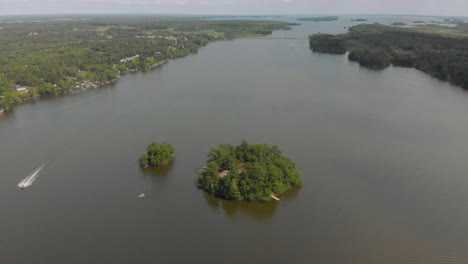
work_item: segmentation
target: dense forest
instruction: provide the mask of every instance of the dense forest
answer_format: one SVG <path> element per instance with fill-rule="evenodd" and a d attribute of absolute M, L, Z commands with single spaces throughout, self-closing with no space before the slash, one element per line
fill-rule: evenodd
<path fill-rule="evenodd" d="M 439 34 L 420 32 L 416 29 L 410 29 L 387 26 L 379 24 L 362 24 L 351 27 L 348 33 L 334 36 L 335 35 L 318 34 L 310 36 L 310 45 L 312 50 L 320 52 L 335 53 L 344 53 L 344 51 L 349 51 L 349 60 L 355 61 L 359 62 L 362 66 L 375 69 L 382 69 L 392 65 L 406 67 L 413 67 L 437 78 L 468 89 L 468 38 L 464 37 L 447 36 Z M 459 24 L 460 31 L 465 30 L 466 25 Z"/>
<path fill-rule="evenodd" d="M 311 21 L 315 22 L 328 21 L 333 21 L 338 20 L 338 16 L 323 16 L 321 17 L 311 17 L 299 18 L 296 20 L 301 21 Z"/>
<path fill-rule="evenodd" d="M 240 145 L 235 146 L 228 144 L 223 144 L 216 148 L 212 148 L 208 156 L 208 165 L 198 180 L 198 186 L 209 193 L 228 200 L 243 201 L 269 201 L 272 199 L 271 195 L 279 195 L 291 189 L 302 186 L 301 174 L 297 169 L 297 164 L 290 159 L 282 155 L 281 151 L 276 146 L 272 147 L 259 144 L 250 145 L 244 140 Z"/>
<path fill-rule="evenodd" d="M 329 34 L 317 33 L 319 34 L 312 35 L 314 36 L 310 38 L 310 45 L 313 49 L 313 50 L 317 52 L 321 52 L 337 54 L 344 54 L 346 53 L 346 49 L 345 42 L 340 36 L 336 36 Z"/>
<path fill-rule="evenodd" d="M 172 145 L 165 142 L 161 144 L 156 143 L 158 142 L 154 142 L 149 144 L 147 148 L 147 152 L 143 154 L 140 158 L 140 165 L 142 168 L 153 167 L 158 167 L 163 166 L 170 162 L 173 158 L 175 150 Z"/>
<path fill-rule="evenodd" d="M 64 94 L 74 89 L 97 86 L 117 80 L 121 74 L 130 71 L 147 70 L 171 59 L 197 52 L 199 48 L 212 41 L 230 39 L 238 37 L 270 34 L 272 30 L 289 29 L 291 24 L 285 22 L 240 20 L 234 21 L 222 20 L 218 21 L 198 19 L 144 16 L 127 16 L 49 17 L 37 16 L 39 17 L 18 17 L 0 18 L 0 109 L 9 110 L 17 103 L 41 96 Z"/>

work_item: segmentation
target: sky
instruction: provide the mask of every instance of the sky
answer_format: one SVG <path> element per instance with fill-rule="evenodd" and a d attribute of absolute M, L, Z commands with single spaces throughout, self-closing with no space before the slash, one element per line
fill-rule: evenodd
<path fill-rule="evenodd" d="M 0 15 L 35 14 L 124 14 L 142 13 L 147 14 L 237 14 L 354 14 L 403 14 L 457 16 L 468 16 L 468 0 L 0 0 Z"/>

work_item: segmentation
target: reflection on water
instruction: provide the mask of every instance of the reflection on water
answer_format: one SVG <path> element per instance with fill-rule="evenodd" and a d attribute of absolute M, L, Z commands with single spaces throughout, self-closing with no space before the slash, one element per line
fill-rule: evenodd
<path fill-rule="evenodd" d="M 149 174 L 161 177 L 167 175 L 173 168 L 175 163 L 175 159 L 173 159 L 167 164 L 165 166 L 153 168 L 147 168 L 143 169 L 143 170 L 145 174 Z"/>
<path fill-rule="evenodd" d="M 144 192 L 148 194 L 150 196 L 152 196 L 153 190 L 153 185 L 154 181 L 157 185 L 161 186 L 164 185 L 167 181 L 168 177 L 166 177 L 167 174 L 171 172 L 174 167 L 175 161 L 174 162 L 175 159 L 171 160 L 167 165 L 161 167 L 153 168 L 146 168 L 141 170 L 144 172 L 144 177 L 145 187 Z"/>
<path fill-rule="evenodd" d="M 240 214 L 244 214 L 252 217 L 259 221 L 269 220 L 274 214 L 279 203 L 289 200 L 292 200 L 297 198 L 300 189 L 296 189 L 286 193 L 280 196 L 281 200 L 280 202 L 273 201 L 264 203 L 262 202 L 248 202 L 244 201 L 240 202 L 231 201 L 218 198 L 203 191 L 203 195 L 208 205 L 217 212 L 221 208 L 229 217 L 234 217 Z"/>

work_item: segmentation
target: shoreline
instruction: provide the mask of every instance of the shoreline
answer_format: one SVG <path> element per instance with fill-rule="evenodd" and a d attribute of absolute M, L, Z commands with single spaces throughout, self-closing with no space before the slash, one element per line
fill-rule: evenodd
<path fill-rule="evenodd" d="M 117 83 L 120 79 L 122 75 L 129 73 L 141 72 L 155 69 L 156 68 L 173 60 L 186 57 L 190 55 L 198 53 L 199 49 L 204 47 L 211 43 L 222 41 L 230 41 L 239 39 L 260 38 L 265 38 L 270 35 L 275 31 L 284 31 L 291 30 L 291 28 L 286 29 L 277 29 L 272 31 L 268 34 L 240 35 L 236 37 L 232 38 L 221 38 L 210 41 L 204 45 L 199 47 L 196 51 L 179 57 L 171 58 L 167 58 L 156 63 L 150 66 L 146 69 L 128 69 L 125 71 L 117 71 L 116 78 L 109 81 L 101 82 L 103 81 L 93 81 L 89 80 L 82 83 L 74 87 L 70 87 L 67 91 L 54 95 L 30 95 L 28 98 L 20 100 L 14 104 L 7 110 L 0 108 L 0 117 L 4 116 L 13 111 L 16 106 L 23 104 L 43 98 L 51 96 L 62 96 L 70 94 L 74 94 L 89 88 L 99 88 L 106 85 Z M 35 90 L 28 90 L 27 92 L 33 92 Z M 36 87 L 27 87 L 30 88 L 36 89 Z"/>
<path fill-rule="evenodd" d="M 198 52 L 198 49 L 197 52 L 188 54 L 180 57 L 166 59 L 152 65 L 148 68 L 143 70 L 135 69 L 131 69 L 124 71 L 118 71 L 115 79 L 108 81 L 103 82 L 95 81 L 88 81 L 84 82 L 87 83 L 84 87 L 72 88 L 65 92 L 55 95 L 49 95 L 37 96 L 22 100 L 16 103 L 8 110 L 0 109 L 0 117 L 4 116 L 13 111 L 16 106 L 23 104 L 43 98 L 50 96 L 65 96 L 70 94 L 74 94 L 91 88 L 99 88 L 108 85 L 116 83 L 120 80 L 121 76 L 130 73 L 142 72 L 154 69 L 168 63 L 173 60 L 180 58 L 183 58 Z M 229 41 L 239 39 L 246 39 L 241 36 L 232 39 L 228 39 L 224 38 L 215 40 L 207 43 L 205 46 L 201 46 L 200 48 L 204 47 L 211 43 L 222 41 Z M 264 35 L 262 36 L 265 37 L 272 34 Z"/>
<path fill-rule="evenodd" d="M 83 91 L 92 88 L 97 89 L 95 88 L 100 88 L 104 86 L 117 83 L 120 79 L 122 75 L 129 73 L 143 72 L 145 71 L 152 70 L 169 62 L 171 60 L 166 59 L 152 65 L 147 69 L 142 70 L 134 69 L 130 69 L 125 71 L 121 71 L 117 73 L 117 77 L 112 80 L 103 82 L 95 81 L 87 81 L 85 87 L 72 88 L 64 93 L 58 94 L 53 96 L 65 96 L 71 94 L 75 94 L 79 92 L 79 91 Z M 20 101 L 14 104 L 12 108 L 8 110 L 0 109 L 0 117 L 7 115 L 14 110 L 15 107 L 24 104 L 28 103 L 32 101 L 40 100 L 42 98 L 48 97 L 53 95 L 47 95 L 43 96 L 37 96 Z M 188 55 L 180 57 L 181 58 L 188 56 Z"/>

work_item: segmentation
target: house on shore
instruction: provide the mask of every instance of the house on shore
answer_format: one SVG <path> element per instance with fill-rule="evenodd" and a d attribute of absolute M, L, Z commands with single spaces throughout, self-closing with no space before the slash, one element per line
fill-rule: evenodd
<path fill-rule="evenodd" d="M 5 113 L 4 109 L 0 109 L 0 115 L 3 115 Z"/>
<path fill-rule="evenodd" d="M 120 62 L 125 62 L 136 59 L 140 57 L 138 53 L 137 55 L 134 56 L 121 59 Z"/>

